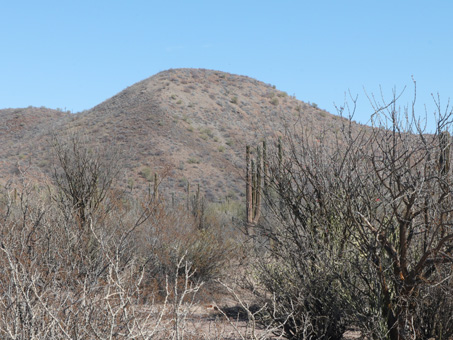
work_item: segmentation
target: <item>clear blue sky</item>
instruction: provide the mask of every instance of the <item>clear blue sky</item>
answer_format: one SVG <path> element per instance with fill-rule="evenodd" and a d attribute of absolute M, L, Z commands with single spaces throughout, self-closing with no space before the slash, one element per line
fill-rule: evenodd
<path fill-rule="evenodd" d="M 453 1 L 369 1 L 365 0 L 355 1 L 304 1 L 190 0 L 172 1 L 62 0 L 54 1 L 42 0 L 8 1 L 0 1 L 0 108 L 35 106 L 62 108 L 76 112 L 90 108 L 138 81 L 170 68 L 190 67 L 214 69 L 249 76 L 273 85 L 304 101 L 315 102 L 322 108 L 335 113 L 334 103 L 342 104 L 346 90 L 359 95 L 359 109 L 356 120 L 366 123 L 372 112 L 362 88 L 371 93 L 378 93 L 380 85 L 389 98 L 394 87 L 398 89 L 408 86 L 402 104 L 411 101 L 413 90 L 411 75 L 417 80 L 419 110 L 426 102 L 429 114 L 435 109 L 430 94 L 440 92 L 443 104 L 453 95 Z"/>

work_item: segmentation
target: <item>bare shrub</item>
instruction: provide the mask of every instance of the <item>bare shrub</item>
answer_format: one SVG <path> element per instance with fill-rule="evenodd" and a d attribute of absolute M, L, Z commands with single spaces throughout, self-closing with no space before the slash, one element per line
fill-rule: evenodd
<path fill-rule="evenodd" d="M 380 339 L 448 338 L 452 336 L 451 320 L 453 243 L 451 199 L 450 138 L 449 131 L 452 113 L 449 108 L 442 110 L 436 101 L 438 129 L 435 134 L 425 134 L 409 107 L 404 114 L 398 113 L 396 94 L 390 103 L 374 103 L 373 129 L 351 130 L 352 120 L 343 127 L 344 134 L 332 143 L 323 139 L 304 136 L 288 131 L 284 156 L 276 155 L 270 165 L 267 196 L 268 216 L 257 227 L 269 255 L 261 257 L 262 281 L 281 303 L 279 313 L 284 317 L 290 314 L 295 318 L 286 323 L 287 335 L 295 339 L 306 339 L 299 329 L 308 319 L 312 327 L 311 336 L 323 339 L 339 339 L 346 325 L 358 325 L 367 336 Z M 440 303 L 440 293 L 445 297 Z"/>
<path fill-rule="evenodd" d="M 61 223 L 66 221 L 60 208 L 53 206 L 45 191 L 25 184 L 20 190 L 8 187 L 0 193 L 1 232 L 2 240 L 0 247 L 0 279 L 2 283 L 0 290 L 0 336 L 4 339 L 89 339 L 97 338 L 124 339 L 184 339 L 190 332 L 186 320 L 191 312 L 191 305 L 202 283 L 194 284 L 192 278 L 194 271 L 184 255 L 177 259 L 163 279 L 163 286 L 150 289 L 144 282 L 147 273 L 157 273 L 155 261 L 143 261 L 137 243 L 137 231 L 144 226 L 150 215 L 149 205 L 143 203 L 140 210 L 132 205 L 118 205 L 106 215 L 91 214 L 85 231 L 88 235 L 87 239 L 96 242 L 96 252 L 84 253 L 72 245 L 74 241 L 80 245 L 76 235 L 70 233 L 71 229 Z M 81 260 L 85 263 L 82 267 L 76 263 Z"/>
<path fill-rule="evenodd" d="M 79 133 L 72 133 L 68 138 L 62 139 L 54 136 L 51 142 L 53 153 L 56 160 L 54 168 L 54 178 L 57 190 L 56 195 L 54 199 L 61 204 L 63 209 L 68 209 L 76 213 L 81 229 L 83 229 L 91 214 L 94 214 L 100 207 L 110 190 L 119 173 L 119 159 L 118 150 L 102 148 L 96 145 L 85 136 Z"/>
<path fill-rule="evenodd" d="M 173 269 L 178 260 L 183 256 L 194 272 L 190 277 L 195 282 L 209 282 L 223 275 L 229 263 L 234 256 L 234 251 L 236 246 L 229 233 L 222 229 L 222 225 L 214 223 L 216 219 L 209 213 L 206 220 L 205 228 L 199 229 L 199 220 L 183 207 L 171 208 L 161 205 L 152 211 L 150 218 L 140 230 L 143 235 L 142 239 L 138 240 L 143 256 L 149 259 L 153 258 L 159 268 L 160 278 L 164 277 Z"/>
<path fill-rule="evenodd" d="M 79 339 L 108 338 L 113 339 L 186 338 L 187 330 L 186 319 L 191 311 L 189 307 L 202 283 L 194 283 L 193 276 L 195 271 L 184 253 L 175 253 L 165 273 L 160 271 L 162 264 L 155 251 L 147 254 L 146 250 L 163 244 L 152 238 L 143 238 L 153 221 L 159 221 L 159 213 L 163 204 L 151 195 L 133 199 L 120 194 L 110 185 L 105 185 L 97 179 L 111 176 L 95 165 L 93 172 L 90 165 L 103 163 L 102 156 L 93 151 L 85 152 L 84 145 L 75 144 L 74 148 L 83 147 L 72 154 L 65 157 L 66 149 L 59 149 L 64 160 L 75 157 L 65 165 L 78 171 L 79 178 L 83 178 L 85 189 L 81 191 L 71 189 L 73 178 L 57 177 L 56 188 L 49 184 L 43 186 L 27 182 L 26 173 L 22 173 L 22 181 L 4 188 L 0 192 L 0 234 L 2 240 L 0 246 L 0 314 L 0 336 L 5 339 Z M 73 203 L 81 201 L 73 198 L 81 192 L 84 204 L 80 205 Z M 157 280 L 160 285 L 150 285 L 151 279 L 148 275 Z M 56 174 L 65 173 L 66 170 L 57 169 Z M 185 224 L 182 215 L 179 225 Z M 81 159 L 73 155 L 84 155 Z M 169 221 L 168 228 L 173 228 Z"/>

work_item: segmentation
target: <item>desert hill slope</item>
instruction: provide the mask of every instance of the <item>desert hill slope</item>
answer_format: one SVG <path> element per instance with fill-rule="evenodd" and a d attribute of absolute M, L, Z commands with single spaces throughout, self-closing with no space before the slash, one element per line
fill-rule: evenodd
<path fill-rule="evenodd" d="M 12 174 L 17 163 L 26 160 L 37 169 L 48 173 L 51 161 L 46 154 L 46 139 L 52 131 L 63 135 L 75 130 L 91 137 L 94 142 L 114 146 L 121 151 L 122 163 L 127 172 L 122 182 L 132 188 L 142 188 L 152 181 L 154 172 L 167 174 L 167 178 L 161 184 L 162 191 L 183 192 L 189 182 L 193 185 L 199 184 L 208 199 L 219 199 L 225 196 L 239 197 L 243 192 L 244 151 L 246 143 L 255 144 L 265 137 L 273 137 L 283 134 L 286 128 L 291 128 L 295 124 L 315 135 L 327 131 L 339 131 L 342 119 L 294 98 L 270 85 L 245 76 L 240 76 L 222 72 L 202 69 L 174 69 L 162 72 L 129 87 L 90 110 L 72 115 L 41 109 L 16 110 L 14 114 L 9 110 L 0 110 L 0 127 L 9 126 L 12 114 L 24 118 L 22 130 L 0 136 L 2 143 L 14 143 L 14 148 L 0 154 L 3 165 L 0 170 L 3 181 Z"/>
<path fill-rule="evenodd" d="M 65 124 L 70 117 L 70 113 L 44 108 L 29 107 L 20 109 L 0 109 L 0 184 L 5 183 L 17 174 L 18 167 L 21 165 L 28 167 L 33 164 L 36 171 L 40 172 L 39 165 L 45 167 L 46 165 L 41 156 L 46 153 L 46 149 L 48 146 L 46 141 L 51 130 L 56 129 Z"/>

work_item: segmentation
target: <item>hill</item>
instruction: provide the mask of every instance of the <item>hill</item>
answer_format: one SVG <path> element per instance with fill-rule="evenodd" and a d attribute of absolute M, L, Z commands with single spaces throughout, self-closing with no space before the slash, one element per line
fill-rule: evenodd
<path fill-rule="evenodd" d="M 133 85 L 93 108 L 73 115 L 53 110 L 33 108 L 0 110 L 0 126 L 3 130 L 0 139 L 5 147 L 1 152 L 2 165 L 0 169 L 0 178 L 3 182 L 17 171 L 17 166 L 25 162 L 38 173 L 49 173 L 52 163 L 48 151 L 48 138 L 53 133 L 64 135 L 72 131 L 78 131 L 89 136 L 95 142 L 106 145 L 113 145 L 121 151 L 121 161 L 128 174 L 122 179 L 124 184 L 134 189 L 142 188 L 153 180 L 152 173 L 167 174 L 160 189 L 171 192 L 183 192 L 189 182 L 193 185 L 199 184 L 208 199 L 212 200 L 222 198 L 226 195 L 237 198 L 243 195 L 244 150 L 247 143 L 255 144 L 264 138 L 274 137 L 284 134 L 285 130 L 297 125 L 299 130 L 304 129 L 315 136 L 326 131 L 334 132 L 340 130 L 341 118 L 296 99 L 270 85 L 251 78 L 218 71 L 199 69 L 171 69 L 157 74 Z"/>
<path fill-rule="evenodd" d="M 49 165 L 42 162 L 42 155 L 46 153 L 48 145 L 46 141 L 49 134 L 52 130 L 57 129 L 70 118 L 70 113 L 44 108 L 29 107 L 20 109 L 4 109 L 0 110 L 0 143 L 2 147 L 0 149 L 0 183 L 5 183 L 13 177 L 18 174 L 18 168 L 32 167 L 39 173 Z"/>

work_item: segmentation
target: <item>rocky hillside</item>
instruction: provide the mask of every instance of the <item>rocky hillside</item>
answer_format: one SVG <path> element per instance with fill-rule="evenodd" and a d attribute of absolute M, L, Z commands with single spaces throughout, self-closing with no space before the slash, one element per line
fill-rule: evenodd
<path fill-rule="evenodd" d="M 238 198 L 243 194 L 244 151 L 246 143 L 255 144 L 264 138 L 284 134 L 285 129 L 297 127 L 315 135 L 326 131 L 337 132 L 341 125 L 341 118 L 300 101 L 280 91 L 273 86 L 250 78 L 217 71 L 198 69 L 175 69 L 162 72 L 131 86 L 90 110 L 72 115 L 52 110 L 32 108 L 11 110 L 0 110 L 0 140 L 5 147 L 0 151 L 0 180 L 4 182 L 11 176 L 18 173 L 17 166 L 27 164 L 37 173 L 49 173 L 52 161 L 48 152 L 48 138 L 51 133 L 64 134 L 75 131 L 88 135 L 95 142 L 114 146 L 121 151 L 121 161 L 126 173 L 122 180 L 124 184 L 133 189 L 143 188 L 152 181 L 154 172 L 167 175 L 161 185 L 162 191 L 183 193 L 189 181 L 192 186 L 199 184 L 208 199 L 220 199 L 227 195 Z"/>
<path fill-rule="evenodd" d="M 6 109 L 0 110 L 0 184 L 4 184 L 15 176 L 19 174 L 19 169 L 30 169 L 39 174 L 50 165 L 41 158 L 47 153 L 49 133 L 54 130 L 58 130 L 62 124 L 64 125 L 70 117 L 69 113 L 43 108 L 28 107 L 23 109 Z"/>

